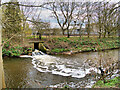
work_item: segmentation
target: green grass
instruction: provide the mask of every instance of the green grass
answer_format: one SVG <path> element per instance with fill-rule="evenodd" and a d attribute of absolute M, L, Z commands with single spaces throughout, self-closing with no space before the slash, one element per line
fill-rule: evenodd
<path fill-rule="evenodd" d="M 120 77 L 115 77 L 114 79 L 106 80 L 108 82 L 105 83 L 101 80 L 99 80 L 94 86 L 93 84 L 93 88 L 98 88 L 96 87 L 101 88 L 112 88 L 110 87 L 114 88 L 119 87 L 120 89 Z"/>
<path fill-rule="evenodd" d="M 52 52 L 59 53 L 59 52 L 70 51 L 69 49 L 52 49 Z"/>

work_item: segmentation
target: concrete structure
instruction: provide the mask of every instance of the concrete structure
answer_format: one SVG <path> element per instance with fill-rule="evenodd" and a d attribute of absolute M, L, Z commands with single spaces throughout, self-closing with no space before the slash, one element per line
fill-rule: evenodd
<path fill-rule="evenodd" d="M 47 50 L 43 44 L 45 42 L 41 41 L 30 41 L 28 42 L 34 44 L 32 45 L 32 49 L 36 50 L 34 49 L 36 49 L 41 51 L 45 53 L 47 52 Z"/>

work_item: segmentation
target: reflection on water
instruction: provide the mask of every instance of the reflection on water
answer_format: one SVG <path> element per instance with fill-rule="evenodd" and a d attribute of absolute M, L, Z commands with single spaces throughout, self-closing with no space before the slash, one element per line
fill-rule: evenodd
<path fill-rule="evenodd" d="M 101 65 L 103 68 L 108 66 L 114 62 L 118 61 L 118 50 L 107 50 L 109 51 L 101 52 L 91 52 L 76 54 L 71 56 L 67 55 L 63 55 L 51 56 L 48 55 L 44 57 L 45 56 L 40 56 L 42 57 L 38 60 L 33 59 L 33 60 L 30 58 L 4 58 L 4 62 L 5 78 L 7 87 L 12 88 L 17 88 L 22 87 L 22 88 L 26 87 L 33 88 L 52 87 L 62 87 L 65 85 L 69 85 L 67 86 L 75 88 L 84 87 L 90 87 L 94 84 L 97 77 L 95 73 L 99 73 L 99 70 L 96 68 L 99 67 Z M 46 60 L 48 63 L 50 59 L 51 60 L 54 62 L 45 64 Z"/>

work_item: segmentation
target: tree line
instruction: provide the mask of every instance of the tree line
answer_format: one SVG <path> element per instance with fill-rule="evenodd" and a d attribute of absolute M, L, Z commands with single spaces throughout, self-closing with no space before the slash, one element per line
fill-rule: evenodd
<path fill-rule="evenodd" d="M 118 20 L 119 12 L 118 10 L 119 6 L 119 2 L 113 3 L 115 2 L 107 2 L 103 1 L 97 2 L 63 2 L 59 1 L 51 2 L 48 1 L 47 3 L 45 2 L 41 4 L 39 2 L 37 5 L 33 3 L 32 4 L 27 2 L 28 3 L 22 2 L 23 3 L 16 1 L 17 2 L 13 2 L 12 1 L 7 3 L 4 3 L 2 7 L 3 11 L 2 23 L 3 27 L 4 34 L 8 39 L 18 32 L 21 32 L 21 36 L 25 37 L 25 30 L 28 29 L 38 33 L 39 37 L 40 40 L 43 33 L 44 28 L 45 29 L 49 31 L 50 27 L 50 22 L 46 21 L 41 18 L 41 12 L 43 8 L 49 10 L 53 13 L 52 14 L 50 17 L 50 18 L 54 18 L 57 22 L 60 28 L 63 35 L 65 35 L 65 31 L 66 32 L 68 39 L 70 36 L 72 31 L 77 29 L 79 31 L 79 35 L 81 38 L 83 32 L 86 32 L 88 37 L 89 37 L 93 29 L 93 27 L 92 29 L 93 23 L 97 29 L 96 31 L 99 37 L 99 38 L 108 36 L 117 35 L 118 33 L 118 26 L 119 28 Z M 84 25 L 85 29 L 84 31 L 82 29 Z M 31 26 L 31 27 L 29 26 L 30 24 Z"/>
<path fill-rule="evenodd" d="M 92 23 L 96 23 L 95 24 L 98 29 L 97 32 L 99 35 L 99 37 L 100 39 L 102 35 L 104 37 L 116 34 L 118 31 L 118 25 L 119 27 L 118 21 L 119 11 L 118 13 L 119 2 L 116 3 L 112 2 L 108 2 L 103 1 L 99 2 L 54 2 L 50 4 L 50 9 L 52 10 L 53 14 L 59 25 L 64 35 L 64 32 L 67 31 L 67 37 L 71 36 L 70 35 L 70 26 L 73 25 L 73 27 L 76 26 L 76 23 L 79 27 L 79 35 L 81 36 L 82 27 L 85 22 L 86 26 L 85 26 L 88 37 L 90 36 L 90 32 L 92 31 L 91 25 L 92 27 Z"/>

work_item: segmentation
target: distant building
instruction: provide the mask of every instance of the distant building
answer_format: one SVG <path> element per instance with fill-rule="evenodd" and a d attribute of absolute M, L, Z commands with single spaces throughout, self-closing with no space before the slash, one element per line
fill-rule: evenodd
<path fill-rule="evenodd" d="M 80 28 L 79 24 L 76 24 L 75 29 L 70 30 L 70 34 L 73 35 L 79 35 L 79 31 L 80 32 L 82 32 L 80 33 L 86 35 L 87 33 L 87 29 L 86 31 L 87 24 L 85 24 L 84 28 L 82 25 L 81 31 L 80 31 L 79 27 Z M 98 35 L 98 33 L 99 29 L 97 24 L 95 23 L 91 23 L 90 26 L 90 31 L 91 29 L 90 34 L 94 35 Z M 67 31 L 64 33 L 67 34 Z M 72 28 L 74 27 L 72 26 L 71 26 Z"/>

